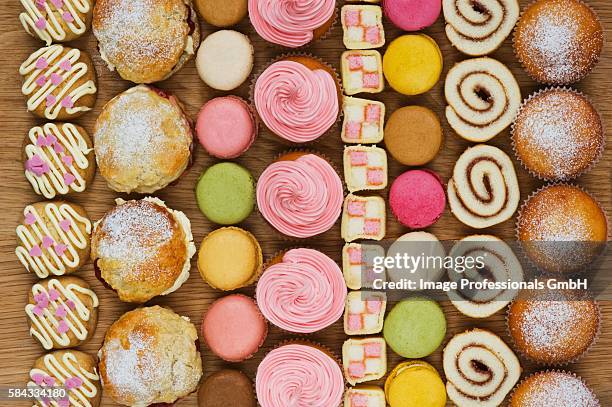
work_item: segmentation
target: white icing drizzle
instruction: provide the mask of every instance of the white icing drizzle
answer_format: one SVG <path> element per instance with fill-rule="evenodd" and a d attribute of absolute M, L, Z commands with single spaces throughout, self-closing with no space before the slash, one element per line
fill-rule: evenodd
<path fill-rule="evenodd" d="M 56 7 L 53 2 L 45 1 L 39 9 L 35 0 L 20 0 L 25 10 L 20 14 L 19 18 L 25 30 L 30 34 L 34 33 L 49 46 L 53 41 L 60 42 L 64 41 L 67 36 L 66 27 L 73 33 L 78 36 L 84 34 L 87 28 L 86 21 L 80 16 L 88 14 L 91 9 L 91 4 L 89 0 L 63 0 L 60 8 Z M 46 22 L 45 27 L 41 29 L 35 25 L 41 19 Z M 73 21 L 68 21 L 62 17 L 67 12 L 71 17 Z"/>
<path fill-rule="evenodd" d="M 55 289 L 60 293 L 60 297 L 53 301 L 49 299 L 49 305 L 43 309 L 43 314 L 39 316 L 34 311 L 36 305 L 30 303 L 26 305 L 25 311 L 32 323 L 30 330 L 30 334 L 36 338 L 46 350 L 52 349 L 55 342 L 64 348 L 70 344 L 70 339 L 67 333 L 59 333 L 56 328 L 60 320 L 56 315 L 56 310 L 62 306 L 66 311 L 66 316 L 64 319 L 69 329 L 79 341 L 84 341 L 87 337 L 89 333 L 84 322 L 90 321 L 91 315 L 90 309 L 86 306 L 76 293 L 80 293 L 90 297 L 92 301 L 92 307 L 97 308 L 99 304 L 98 298 L 92 290 L 85 288 L 73 283 L 64 286 L 60 280 L 56 279 L 50 279 L 47 285 L 47 290 L 41 283 L 35 284 L 32 288 L 32 294 L 35 295 L 42 293 L 48 296 L 50 289 Z M 67 300 L 71 301 L 74 305 L 73 309 L 67 305 Z"/>
<path fill-rule="evenodd" d="M 45 214 L 47 221 L 43 220 L 40 215 L 31 204 L 24 208 L 24 216 L 31 212 L 36 221 L 30 225 L 21 224 L 17 227 L 16 232 L 21 244 L 16 248 L 15 252 L 20 261 L 28 271 L 34 271 L 39 278 L 47 278 L 50 274 L 57 275 L 64 275 L 67 269 L 76 267 L 80 262 L 79 254 L 76 249 L 85 249 L 89 241 L 92 226 L 90 220 L 76 212 L 70 205 L 63 203 L 50 202 L 45 205 Z M 34 246 L 40 246 L 45 236 L 52 236 L 48 226 L 52 226 L 54 230 L 61 240 L 60 243 L 66 246 L 66 251 L 59 256 L 53 245 L 45 249 L 41 248 L 41 256 L 33 256 L 29 253 Z M 66 219 L 72 224 L 68 231 L 64 231 L 60 226 L 60 222 Z M 82 232 L 78 224 L 80 224 L 85 228 L 86 234 Z"/>
<path fill-rule="evenodd" d="M 31 369 L 30 374 L 30 379 L 36 374 L 49 375 L 59 380 L 64 385 L 67 379 L 74 377 L 79 377 L 82 381 L 82 385 L 78 387 L 69 390 L 68 395 L 71 407 L 92 407 L 90 400 L 96 397 L 98 390 L 94 382 L 99 381 L 99 377 L 96 371 L 90 372 L 80 366 L 79 365 L 76 357 L 73 353 L 65 352 L 60 362 L 53 353 L 44 356 L 45 370 L 37 369 Z M 60 406 L 56 401 L 49 400 L 52 407 Z M 28 387 L 37 385 L 32 380 L 28 383 Z M 41 399 L 37 400 L 42 403 Z M 46 387 L 42 384 L 41 387 Z"/>
<path fill-rule="evenodd" d="M 45 108 L 44 113 L 45 117 L 52 120 L 56 119 L 63 108 L 70 115 L 80 112 L 92 110 L 84 106 L 76 106 L 78 100 L 87 94 L 96 94 L 97 90 L 94 80 L 90 80 L 75 88 L 75 83 L 85 76 L 89 68 L 86 63 L 81 62 L 81 50 L 65 47 L 61 45 L 52 45 L 40 49 L 35 52 L 20 66 L 19 73 L 23 76 L 29 75 L 22 85 L 22 93 L 28 97 L 27 107 L 29 111 L 34 111 L 42 104 L 46 102 L 48 96 L 53 94 L 56 101 Z M 56 74 L 62 77 L 62 82 L 55 86 L 49 78 L 42 87 L 37 82 L 38 78 L 44 75 L 48 77 L 52 74 Z M 74 102 L 74 107 L 62 107 L 62 100 L 68 96 Z M 43 57 L 49 65 L 42 69 L 37 67 L 37 61 Z M 66 60 L 70 61 L 70 70 L 66 71 L 59 66 Z"/>
<path fill-rule="evenodd" d="M 35 155 L 41 158 L 49 165 L 50 171 L 40 176 L 26 170 L 25 175 L 37 194 L 42 195 L 48 199 L 52 199 L 58 194 L 68 194 L 71 189 L 76 192 L 83 192 L 86 187 L 86 180 L 80 175 L 79 170 L 86 170 L 89 166 L 87 155 L 94 149 L 88 147 L 86 140 L 74 125 L 69 123 L 62 124 L 61 129 L 54 123 L 48 123 L 41 127 L 37 126 L 31 129 L 29 133 L 30 143 L 26 145 L 25 150 L 27 161 Z M 68 166 L 61 158 L 62 154 L 58 154 L 52 146 L 38 146 L 37 141 L 40 136 L 44 136 L 53 134 L 72 158 L 72 165 Z M 76 179 L 68 186 L 63 178 L 66 173 L 72 174 Z"/>

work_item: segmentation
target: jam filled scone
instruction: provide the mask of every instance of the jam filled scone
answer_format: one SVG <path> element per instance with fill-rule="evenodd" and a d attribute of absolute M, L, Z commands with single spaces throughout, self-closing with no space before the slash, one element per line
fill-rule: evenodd
<path fill-rule="evenodd" d="M 86 32 L 91 22 L 93 0 L 20 0 L 25 11 L 20 14 L 19 18 L 22 25 L 29 34 L 45 42 L 47 46 L 54 42 L 66 42 L 71 41 L 80 37 Z"/>
<path fill-rule="evenodd" d="M 25 308 L 30 328 L 30 333 L 46 350 L 67 348 L 81 345 L 93 335 L 97 322 L 97 308 L 99 304 L 98 298 L 86 282 L 79 278 L 70 276 L 43 280 L 33 285 L 28 297 L 28 303 Z"/>
<path fill-rule="evenodd" d="M 29 56 L 19 69 L 23 82 L 21 91 L 27 100 L 27 110 L 39 117 L 51 120 L 66 120 L 75 118 L 92 109 L 95 103 L 97 94 L 96 77 L 94 66 L 90 57 L 87 53 L 78 49 L 57 45 L 41 48 Z"/>
<path fill-rule="evenodd" d="M 26 206 L 23 211 L 23 217 L 16 231 L 18 243 L 15 253 L 22 264 L 28 271 L 33 272 L 40 278 L 69 274 L 79 269 L 89 258 L 90 237 L 92 226 L 87 214 L 81 206 L 63 201 L 49 201 L 36 203 Z"/>
<path fill-rule="evenodd" d="M 29 373 L 28 387 L 41 388 L 59 386 L 66 388 L 66 397 L 56 399 L 52 398 L 47 399 L 39 398 L 34 401 L 33 407 L 43 406 L 66 407 L 76 406 L 83 407 L 96 407 L 100 405 L 102 393 L 95 358 L 83 352 L 75 350 L 60 350 L 43 355 L 37 359 Z"/>
<path fill-rule="evenodd" d="M 158 295 L 167 295 L 177 290 L 189 278 L 190 260 L 196 251 L 193 241 L 189 219 L 181 212 L 168 208 L 160 199 L 148 197 L 141 200 L 124 201 L 117 198 L 117 206 L 106 213 L 102 219 L 95 224 L 91 242 L 91 255 L 98 278 L 108 286 L 117 292 L 119 299 L 126 302 L 143 303 Z"/>
<path fill-rule="evenodd" d="M 98 43 L 100 55 L 111 71 L 116 70 L 123 79 L 138 83 L 152 83 L 166 79 L 179 70 L 187 61 L 193 57 L 200 42 L 200 31 L 197 15 L 190 0 L 98 0 L 94 6 L 92 28 Z"/>
<path fill-rule="evenodd" d="M 23 156 L 25 175 L 36 193 L 52 200 L 56 195 L 62 195 L 84 191 L 95 174 L 95 163 L 92 143 L 87 133 L 82 127 L 68 123 L 47 123 L 42 126 L 33 127 L 25 138 Z"/>

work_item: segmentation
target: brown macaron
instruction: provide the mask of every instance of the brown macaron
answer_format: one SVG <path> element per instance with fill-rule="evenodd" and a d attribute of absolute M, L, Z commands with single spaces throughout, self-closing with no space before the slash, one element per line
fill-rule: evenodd
<path fill-rule="evenodd" d="M 402 164 L 410 166 L 419 166 L 427 163 L 434 159 L 441 147 L 443 138 L 442 128 L 439 120 L 436 114 L 429 109 L 421 106 L 407 106 L 394 111 L 388 119 L 384 131 L 384 142 L 387 149 L 394 159 Z"/>
<path fill-rule="evenodd" d="M 221 27 L 227 27 L 235 25 L 243 19 L 247 14 L 247 0 L 195 0 L 195 5 L 198 12 L 203 19 L 208 23 L 214 26 Z"/>
<path fill-rule="evenodd" d="M 229 369 L 223 369 L 212 374 L 206 378 L 200 387 L 198 394 L 198 405 L 204 407 L 224 407 L 228 406 L 237 407 L 256 407 L 256 400 L 252 381 L 241 371 Z"/>

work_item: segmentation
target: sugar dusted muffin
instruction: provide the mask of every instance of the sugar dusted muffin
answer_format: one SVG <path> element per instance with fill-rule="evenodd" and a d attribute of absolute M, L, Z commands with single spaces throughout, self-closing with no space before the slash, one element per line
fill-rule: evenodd
<path fill-rule="evenodd" d="M 384 88 L 384 84 L 382 62 L 381 56 L 379 52 L 374 50 L 350 50 L 344 52 L 341 57 L 341 65 L 342 79 L 344 90 L 347 95 L 352 95 L 360 93 L 380 93 Z"/>

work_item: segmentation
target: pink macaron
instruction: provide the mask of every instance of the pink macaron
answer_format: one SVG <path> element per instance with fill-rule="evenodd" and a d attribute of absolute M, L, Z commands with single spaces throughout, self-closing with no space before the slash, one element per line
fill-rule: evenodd
<path fill-rule="evenodd" d="M 239 294 L 232 294 L 216 300 L 210 307 L 204 316 L 201 328 L 203 338 L 212 352 L 224 360 L 231 362 L 239 362 L 247 359 L 257 352 L 267 336 L 268 329 L 266 321 L 252 298 Z"/>
<path fill-rule="evenodd" d="M 399 221 L 404 225 L 412 229 L 420 229 L 428 227 L 437 221 L 441 216 L 444 211 L 446 203 L 446 198 L 444 188 L 438 175 L 432 171 L 428 170 L 410 170 L 400 175 L 393 183 L 390 190 L 389 198 L 391 210 Z"/>
<path fill-rule="evenodd" d="M 257 132 L 257 125 L 251 107 L 242 99 L 235 96 L 216 97 L 207 102 L 201 109 L 198 115 L 196 126 L 196 131 L 199 142 L 210 155 L 223 159 L 236 158 L 245 152 L 255 140 Z"/>
<path fill-rule="evenodd" d="M 418 31 L 431 25 L 437 20 L 441 12 L 441 0 L 384 0 L 383 5 L 385 14 L 390 21 L 399 28 L 405 31 Z"/>

